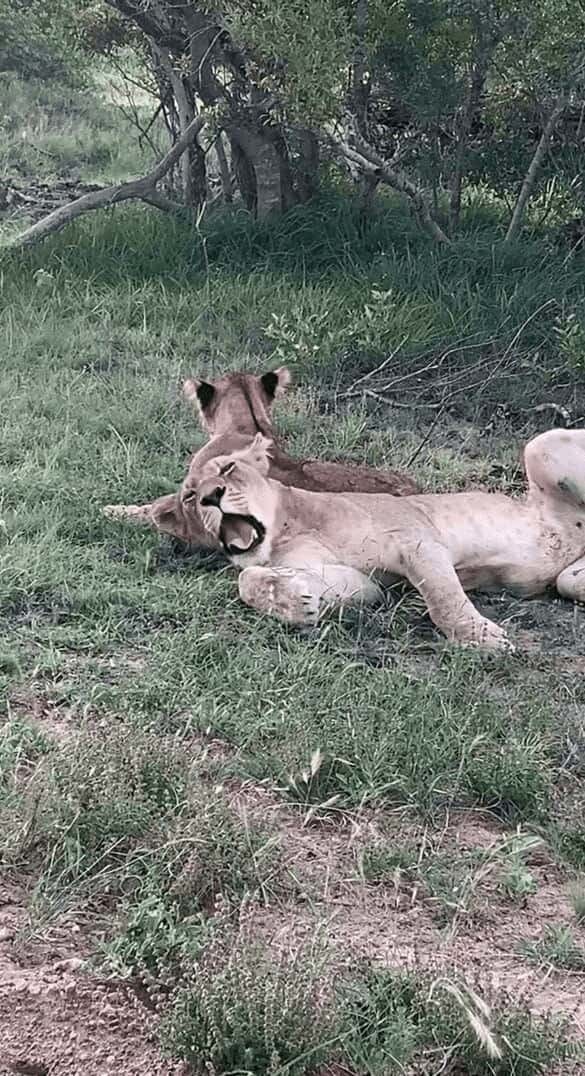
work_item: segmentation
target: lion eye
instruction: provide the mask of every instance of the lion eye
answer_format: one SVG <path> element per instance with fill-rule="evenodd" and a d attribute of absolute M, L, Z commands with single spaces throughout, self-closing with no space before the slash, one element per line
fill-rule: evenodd
<path fill-rule="evenodd" d="M 224 476 L 225 475 L 229 475 L 235 466 L 235 461 L 231 461 L 220 468 L 220 475 Z"/>

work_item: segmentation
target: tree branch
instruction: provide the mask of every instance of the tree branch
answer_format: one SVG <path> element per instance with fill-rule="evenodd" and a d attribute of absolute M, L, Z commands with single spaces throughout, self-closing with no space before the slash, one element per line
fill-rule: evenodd
<path fill-rule="evenodd" d="M 564 95 L 557 99 L 545 125 L 519 193 L 504 241 L 507 245 L 515 239 L 520 229 L 528 202 L 533 191 L 542 162 L 557 124 L 566 107 L 567 99 Z"/>
<path fill-rule="evenodd" d="M 521 227 L 527 204 L 532 194 L 541 165 L 555 129 L 569 102 L 571 91 L 582 78 L 585 67 L 585 53 L 580 56 L 579 60 L 570 77 L 566 81 L 564 89 L 559 93 L 542 132 L 541 136 L 520 190 L 504 242 L 508 244 L 516 237 Z"/>
<path fill-rule="evenodd" d="M 128 200 L 143 199 L 162 208 L 162 198 L 156 191 L 156 185 L 167 174 L 201 130 L 207 121 L 206 114 L 201 114 L 193 119 L 177 141 L 152 170 L 143 177 L 117 185 L 113 185 L 87 194 L 66 205 L 61 206 L 16 237 L 6 245 L 10 248 L 20 248 L 31 245 L 58 231 L 83 214 Z M 171 203 L 167 203 L 164 208 L 171 208 Z"/>
<path fill-rule="evenodd" d="M 351 146 L 347 140 L 335 140 L 335 144 L 347 161 L 362 173 L 390 186 L 410 199 L 421 224 L 436 242 L 450 245 L 450 239 L 434 219 L 425 193 L 412 182 L 403 172 L 398 170 L 380 156 L 363 138 L 354 136 L 354 140 L 358 143 L 357 147 Z"/>

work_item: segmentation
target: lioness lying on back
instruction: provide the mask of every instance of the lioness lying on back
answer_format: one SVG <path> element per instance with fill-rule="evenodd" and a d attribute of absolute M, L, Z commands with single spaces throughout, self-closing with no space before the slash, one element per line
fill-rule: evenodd
<path fill-rule="evenodd" d="M 323 460 L 291 458 L 279 445 L 273 428 L 271 413 L 274 401 L 285 393 L 292 381 L 288 368 L 282 367 L 261 376 L 241 372 L 229 373 L 214 382 L 190 379 L 184 383 L 184 395 L 196 408 L 203 427 L 210 436 L 210 440 L 192 456 L 187 475 L 179 491 L 143 505 L 110 505 L 103 509 L 108 518 L 130 521 L 149 526 L 200 547 L 219 548 L 216 539 L 203 528 L 194 491 L 201 468 L 209 459 L 245 448 L 258 432 L 270 437 L 273 443 L 270 465 L 271 476 L 284 484 L 311 490 L 353 491 L 407 495 L 418 491 L 411 477 L 391 471 L 381 471 L 373 468 Z"/>
<path fill-rule="evenodd" d="M 381 596 L 376 577 L 404 577 L 422 594 L 433 622 L 451 641 L 497 649 L 510 647 L 505 631 L 478 613 L 464 590 L 501 585 L 526 596 L 539 593 L 554 583 L 561 594 L 576 601 L 585 601 L 585 431 L 550 431 L 531 440 L 523 451 L 529 490 L 523 499 L 479 492 L 451 494 L 417 495 L 400 500 L 390 495 L 330 494 L 288 488 L 269 477 L 271 443 L 259 433 L 249 449 L 209 461 L 201 471 L 197 489 L 203 523 L 241 571 L 238 588 L 243 601 L 260 611 L 271 613 L 290 623 L 312 623 L 324 605 L 369 603 Z"/>

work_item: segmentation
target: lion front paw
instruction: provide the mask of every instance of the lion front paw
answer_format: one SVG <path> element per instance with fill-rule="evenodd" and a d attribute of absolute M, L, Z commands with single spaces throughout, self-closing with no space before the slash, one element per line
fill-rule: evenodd
<path fill-rule="evenodd" d="M 239 578 L 239 592 L 243 601 L 259 612 L 274 616 L 286 623 L 311 627 L 317 623 L 319 612 L 319 599 L 310 593 L 303 578 L 296 575 L 293 569 L 282 569 L 278 570 L 258 567 L 254 567 L 243 570 Z"/>
<path fill-rule="evenodd" d="M 509 653 L 513 653 L 515 648 L 504 629 L 488 619 L 483 617 L 475 621 L 467 628 L 456 633 L 455 640 L 464 646 L 469 646 Z"/>

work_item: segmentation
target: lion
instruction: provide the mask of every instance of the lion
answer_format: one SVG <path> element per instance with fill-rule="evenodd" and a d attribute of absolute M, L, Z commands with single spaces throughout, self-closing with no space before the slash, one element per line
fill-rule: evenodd
<path fill-rule="evenodd" d="M 272 425 L 272 408 L 275 401 L 285 393 L 292 381 L 290 371 L 284 366 L 259 376 L 240 372 L 226 374 L 215 382 L 193 379 L 185 381 L 183 391 L 186 399 L 196 407 L 202 425 L 211 439 L 192 456 L 187 475 L 179 491 L 143 505 L 108 505 L 103 511 L 110 519 L 127 520 L 154 527 L 157 531 L 171 535 L 200 548 L 220 549 L 215 537 L 204 530 L 201 520 L 194 491 L 201 468 L 212 458 L 245 449 L 259 432 L 272 440 L 270 475 L 283 484 L 305 489 L 336 492 L 389 493 L 402 497 L 417 492 L 417 486 L 408 475 L 361 466 L 309 459 L 299 460 L 290 457 L 279 444 Z"/>
<path fill-rule="evenodd" d="M 385 493 L 375 494 L 314 492 L 286 486 L 272 477 L 272 443 L 260 432 L 248 449 L 209 460 L 199 473 L 197 491 L 203 523 L 239 571 L 239 593 L 245 604 L 295 625 L 314 624 L 325 606 L 370 604 L 381 597 L 379 582 L 403 577 L 421 594 L 434 625 L 452 642 L 498 650 L 513 648 L 504 629 L 478 613 L 465 591 L 502 586 L 523 596 L 537 595 L 550 586 L 572 601 L 585 601 L 585 431 L 552 430 L 533 438 L 523 449 L 528 491 L 519 498 L 485 492 L 416 495 L 400 499 Z"/>

